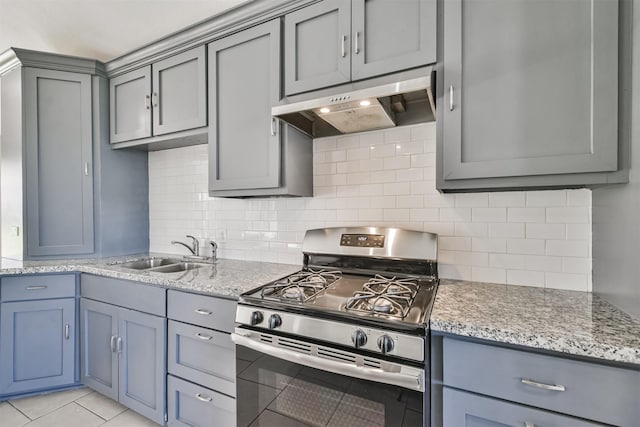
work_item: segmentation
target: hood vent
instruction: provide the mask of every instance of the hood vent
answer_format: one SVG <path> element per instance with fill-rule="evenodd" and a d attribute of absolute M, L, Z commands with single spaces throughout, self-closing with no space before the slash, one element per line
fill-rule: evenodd
<path fill-rule="evenodd" d="M 334 94 L 321 95 L 320 93 L 300 95 L 286 99 L 282 104 L 272 108 L 272 115 L 294 126 L 312 137 L 322 137 L 387 128 L 430 121 L 434 121 L 435 111 L 434 92 L 435 74 L 431 73 L 426 76 L 405 80 L 391 82 L 354 90 L 336 93 L 340 89 L 348 88 L 354 84 L 333 88 Z M 368 82 L 360 82 L 361 85 Z"/>

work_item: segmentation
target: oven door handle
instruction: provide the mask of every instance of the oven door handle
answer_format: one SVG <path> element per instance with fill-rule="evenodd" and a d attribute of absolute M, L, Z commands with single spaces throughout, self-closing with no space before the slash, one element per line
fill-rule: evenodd
<path fill-rule="evenodd" d="M 235 344 L 244 346 L 258 352 L 282 359 L 287 361 L 330 372 L 349 376 L 361 379 L 395 385 L 420 392 L 424 392 L 425 388 L 424 383 L 424 370 L 413 367 L 402 365 L 400 372 L 389 372 L 379 369 L 362 366 L 357 366 L 344 362 L 340 362 L 322 358 L 312 355 L 300 353 L 260 342 L 248 336 L 232 333 L 231 338 Z"/>

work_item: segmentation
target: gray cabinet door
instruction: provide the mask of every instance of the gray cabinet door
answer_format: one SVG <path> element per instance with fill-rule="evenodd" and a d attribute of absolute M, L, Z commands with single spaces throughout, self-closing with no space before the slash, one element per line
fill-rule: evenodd
<path fill-rule="evenodd" d="M 81 74 L 30 68 L 24 68 L 25 119 L 26 217 L 25 236 L 28 256 L 88 254 L 94 251 L 93 200 L 92 127 L 91 76 Z"/>
<path fill-rule="evenodd" d="M 152 64 L 152 84 L 153 134 L 157 136 L 173 132 L 206 126 L 206 66 L 205 47 L 204 45 Z"/>
<path fill-rule="evenodd" d="M 151 65 L 143 68 L 129 72 L 111 79 L 109 83 L 110 89 L 110 142 L 114 143 L 152 136 L 151 119 Z"/>
<path fill-rule="evenodd" d="M 428 64 L 436 62 L 436 48 L 437 26 L 436 0 L 352 0 L 351 53 L 351 79 L 356 80 Z"/>
<path fill-rule="evenodd" d="M 118 400 L 118 362 L 117 349 L 118 327 L 118 307 L 87 299 L 81 298 L 80 304 L 81 340 L 81 377 L 83 384 L 114 400 Z"/>
<path fill-rule="evenodd" d="M 605 425 L 580 420 L 575 418 L 520 405 L 510 403 L 502 400 L 494 399 L 445 387 L 443 394 L 443 425 L 454 427 L 510 427 L 533 426 L 558 427 L 592 427 Z"/>
<path fill-rule="evenodd" d="M 209 112 L 210 116 L 209 145 L 209 191 L 221 190 L 275 188 L 279 186 L 281 161 L 279 124 L 271 117 L 271 106 L 279 100 L 280 88 L 280 20 L 274 20 L 212 43 L 208 45 L 209 77 Z"/>
<path fill-rule="evenodd" d="M 326 0 L 286 15 L 284 21 L 285 89 L 286 95 L 294 94 L 343 83 L 350 81 L 351 41 L 351 4 L 350 0 Z"/>
<path fill-rule="evenodd" d="M 119 402 L 152 420 L 160 424 L 164 424 L 166 388 L 166 319 L 160 317 L 125 309 L 119 309 L 119 335 L 120 343 L 117 349 L 119 353 Z"/>
<path fill-rule="evenodd" d="M 437 124 L 443 128 L 442 179 L 449 180 L 613 171 L 617 170 L 618 40 L 618 2 L 605 0 L 542 2 L 523 0 L 501 1 L 466 0 L 447 0 L 444 4 L 444 66 L 442 112 Z M 524 183 L 513 179 L 510 184 Z"/>
<path fill-rule="evenodd" d="M 4 303 L 1 308 L 0 329 L 0 394 L 10 394 L 74 384 L 75 376 L 75 344 L 76 340 L 75 309 L 75 298 Z"/>

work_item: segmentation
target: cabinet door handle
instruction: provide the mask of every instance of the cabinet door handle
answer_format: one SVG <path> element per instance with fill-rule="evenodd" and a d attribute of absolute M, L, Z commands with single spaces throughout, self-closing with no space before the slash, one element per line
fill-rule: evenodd
<path fill-rule="evenodd" d="M 212 338 L 212 336 L 198 332 L 198 333 L 195 334 L 197 337 L 203 340 L 211 340 Z"/>
<path fill-rule="evenodd" d="M 347 35 L 342 35 L 341 40 L 341 56 L 342 58 L 346 57 L 346 45 Z"/>
<path fill-rule="evenodd" d="M 87 176 L 89 175 L 89 164 L 90 163 L 86 162 L 84 164 L 84 175 Z"/>
<path fill-rule="evenodd" d="M 111 336 L 110 344 L 110 348 L 112 352 L 116 352 L 116 336 Z"/>
<path fill-rule="evenodd" d="M 355 54 L 359 54 L 360 50 L 359 49 L 359 32 L 355 32 L 354 37 L 354 50 Z"/>
<path fill-rule="evenodd" d="M 145 95 L 145 107 L 146 109 L 150 109 L 151 108 L 150 101 L 150 95 L 146 94 L 148 95 Z"/>
<path fill-rule="evenodd" d="M 211 315 L 212 313 L 211 311 L 204 309 L 194 309 L 194 312 L 201 315 Z"/>
<path fill-rule="evenodd" d="M 546 390 L 554 391 L 563 392 L 566 390 L 565 386 L 556 384 L 547 384 L 538 382 L 531 379 L 523 378 L 521 378 L 521 383 L 530 386 Z"/>
<path fill-rule="evenodd" d="M 153 107 L 158 107 L 158 94 L 159 93 L 155 92 L 153 94 Z"/>
<path fill-rule="evenodd" d="M 116 348 L 118 353 L 121 353 L 122 351 L 122 337 L 117 337 Z"/>
<path fill-rule="evenodd" d="M 271 136 L 276 136 L 277 134 L 277 119 L 274 117 L 272 117 L 271 122 L 271 127 L 270 132 L 271 130 Z"/>
<path fill-rule="evenodd" d="M 47 286 L 45 285 L 40 285 L 38 286 L 28 286 L 24 288 L 28 291 L 35 291 L 47 289 Z"/>
<path fill-rule="evenodd" d="M 66 324 L 64 330 L 65 341 L 70 339 L 70 325 L 68 324 Z"/>
<path fill-rule="evenodd" d="M 525 427 L 535 427 L 535 424 L 531 422 L 527 421 L 525 421 Z"/>
<path fill-rule="evenodd" d="M 212 401 L 212 397 L 203 395 L 200 393 L 196 393 L 195 396 L 198 399 L 204 402 L 210 402 Z"/>
<path fill-rule="evenodd" d="M 454 110 L 454 90 L 453 85 L 450 85 L 449 92 L 449 110 L 452 111 Z"/>

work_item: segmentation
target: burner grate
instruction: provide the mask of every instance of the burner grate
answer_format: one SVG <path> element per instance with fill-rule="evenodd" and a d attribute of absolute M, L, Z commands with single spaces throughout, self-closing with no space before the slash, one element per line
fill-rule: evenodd
<path fill-rule="evenodd" d="M 348 298 L 344 309 L 348 310 L 377 314 L 382 314 L 395 317 L 402 318 L 406 317 L 418 291 L 417 279 L 405 278 L 387 277 L 377 274 L 362 286 L 362 290 L 355 292 L 352 297 Z"/>
<path fill-rule="evenodd" d="M 320 270 L 308 269 L 300 271 L 266 286 L 262 288 L 261 295 L 262 299 L 268 299 L 277 301 L 306 302 L 320 293 L 343 276 L 339 270 Z"/>

